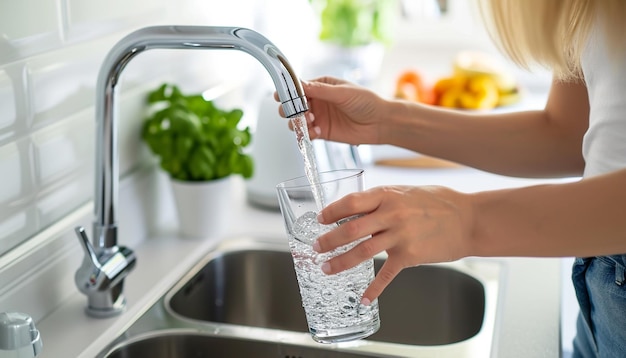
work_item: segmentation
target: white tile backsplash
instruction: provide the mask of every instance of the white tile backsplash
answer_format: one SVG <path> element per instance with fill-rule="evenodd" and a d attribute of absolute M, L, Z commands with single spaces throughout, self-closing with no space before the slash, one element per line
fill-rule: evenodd
<path fill-rule="evenodd" d="M 80 135 L 86 132 L 81 131 L 74 121 L 68 121 L 67 125 L 63 123 L 52 126 L 36 132 L 32 135 L 36 172 L 37 183 L 40 187 L 44 187 L 53 183 L 79 170 L 83 166 L 88 163 L 91 158 L 86 157 L 85 148 L 80 148 Z"/>
<path fill-rule="evenodd" d="M 32 237 L 90 200 L 94 191 L 95 111 L 96 81 L 101 64 L 110 48 L 124 36 L 141 27 L 162 24 L 210 24 L 210 21 L 193 19 L 198 13 L 193 6 L 209 3 L 195 0 L 112 0 L 108 1 L 82 0 L 0 0 L 0 259 L 7 250 Z M 193 61 L 177 61 L 179 53 L 155 50 L 134 58 L 123 73 L 118 89 L 120 176 L 124 176 L 149 159 L 140 137 L 146 93 L 163 81 L 179 82 L 198 68 L 195 80 L 215 84 L 215 79 L 201 75 L 202 68 L 211 68 L 209 59 L 189 66 Z M 243 11 L 233 17 L 250 19 L 251 13 Z M 4 270 L 0 261 L 0 273 Z"/>
<path fill-rule="evenodd" d="M 156 11 L 164 8 L 168 5 L 166 0 L 109 0 L 105 1 L 95 0 L 65 0 L 68 5 L 68 20 L 71 25 L 84 24 L 91 25 L 95 23 L 106 22 L 110 22 L 127 18 L 136 18 Z"/>
<path fill-rule="evenodd" d="M 96 48 L 93 43 L 84 43 L 79 45 L 59 50 L 39 56 L 27 61 L 26 65 L 30 88 L 30 101 L 33 112 L 34 126 L 39 127 L 45 122 L 50 123 L 67 117 L 92 105 L 95 98 L 96 75 L 103 57 L 106 52 L 105 48 Z"/>
<path fill-rule="evenodd" d="M 61 0 L 65 15 L 62 26 L 65 40 L 70 41 L 82 41 L 96 36 L 109 34 L 116 31 L 127 31 L 136 28 L 163 22 L 169 19 L 168 5 L 174 2 L 170 0 L 111 0 L 107 1 L 87 0 Z M 181 1 L 179 6 L 185 6 L 185 1 Z"/>
<path fill-rule="evenodd" d="M 3 173 L 2 178 L 2 185 L 0 185 L 0 204 L 5 204 L 19 197 L 23 191 L 23 175 L 22 166 L 28 164 L 22 162 L 18 148 L 17 143 L 10 143 L 0 148 L 0 173 Z"/>
<path fill-rule="evenodd" d="M 41 37 L 47 34 L 56 32 L 58 27 L 57 6 L 57 1 L 26 0 L 12 1 L 0 1 L 0 23 L 2 23 L 3 33 L 10 42 L 19 42 L 31 38 Z"/>
<path fill-rule="evenodd" d="M 26 129 L 30 122 L 30 116 L 27 111 L 26 105 L 25 72 L 23 64 L 19 63 L 14 63 L 2 66 L 0 61 L 0 146 L 11 141 L 12 139 L 20 136 L 26 133 Z"/>
<path fill-rule="evenodd" d="M 23 239 L 20 234 L 28 227 L 29 219 L 29 214 L 25 211 L 17 211 L 16 213 L 7 217 L 2 221 L 0 221 L 0 255 L 6 252 L 20 243 Z M 34 215 L 30 215 L 32 221 L 34 219 Z"/>
<path fill-rule="evenodd" d="M 92 193 L 91 186 L 86 183 L 82 176 L 78 176 L 68 177 L 66 181 L 60 186 L 46 195 L 42 195 L 37 200 L 37 214 L 40 225 L 43 229 L 54 223 L 71 211 L 76 209 L 87 201 Z"/>
<path fill-rule="evenodd" d="M 38 192 L 35 202 L 39 222 L 42 228 L 48 226 L 90 199 L 93 194 L 93 186 L 94 130 L 94 122 L 91 111 L 84 111 L 72 117 L 65 119 L 61 122 L 33 133 L 32 137 L 35 168 Z"/>
<path fill-rule="evenodd" d="M 36 215 L 32 206 L 34 187 L 31 172 L 30 138 L 24 138 L 0 147 L 0 256 L 38 231 Z"/>
<path fill-rule="evenodd" d="M 13 83 L 4 69 L 0 69 L 0 133 L 7 131 L 7 129 L 13 126 L 17 119 L 15 97 L 13 87 Z"/>
<path fill-rule="evenodd" d="M 0 4 L 0 63 L 5 63 L 9 61 L 22 58 L 56 48 L 61 44 L 59 29 L 59 17 L 58 2 L 51 0 L 2 0 Z"/>

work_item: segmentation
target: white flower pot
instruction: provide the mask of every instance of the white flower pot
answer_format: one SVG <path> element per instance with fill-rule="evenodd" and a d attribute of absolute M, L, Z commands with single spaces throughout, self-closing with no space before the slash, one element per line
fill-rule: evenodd
<path fill-rule="evenodd" d="M 232 213 L 232 198 L 233 176 L 205 182 L 183 181 L 170 179 L 177 208 L 179 231 L 182 236 L 190 238 L 204 238 L 218 236 L 224 234 L 230 225 Z"/>

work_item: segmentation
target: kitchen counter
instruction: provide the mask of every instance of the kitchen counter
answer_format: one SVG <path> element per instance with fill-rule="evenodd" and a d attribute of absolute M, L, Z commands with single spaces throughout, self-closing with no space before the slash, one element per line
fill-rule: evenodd
<path fill-rule="evenodd" d="M 248 235 L 286 241 L 281 217 L 278 211 L 261 210 L 250 206 L 246 203 L 244 185 L 242 180 L 235 195 L 235 209 L 237 213 L 237 222 L 225 236 L 200 240 L 182 239 L 172 232 L 153 235 L 134 247 L 137 258 L 137 266 L 125 281 L 125 291 L 128 302 L 127 310 L 119 316 L 106 319 L 89 318 L 84 312 L 86 298 L 77 291 L 58 309 L 38 323 L 44 344 L 42 357 L 93 357 L 147 310 L 154 303 L 185 273 L 213 247 L 219 242 L 237 236 Z M 513 258 L 493 258 L 503 264 L 507 277 L 500 287 L 501 293 L 495 327 L 493 357 L 558 357 L 560 353 L 560 275 L 561 265 L 559 259 Z M 503 177 L 464 167 L 440 169 L 406 169 L 372 166 L 367 166 L 364 184 L 369 187 L 385 184 L 443 185 L 465 192 L 520 186 L 551 182 L 556 180 L 534 180 Z M 85 215 L 90 215 L 90 208 L 85 208 Z M 122 220 L 121 225 L 130 225 Z M 124 236 L 119 242 L 125 243 Z"/>

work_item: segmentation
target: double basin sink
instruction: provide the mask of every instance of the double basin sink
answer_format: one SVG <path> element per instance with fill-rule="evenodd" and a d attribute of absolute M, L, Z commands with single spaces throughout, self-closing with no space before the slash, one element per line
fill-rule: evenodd
<path fill-rule="evenodd" d="M 379 297 L 381 326 L 378 332 L 363 340 L 328 345 L 315 342 L 310 338 L 291 258 L 287 245 L 276 241 L 242 237 L 226 240 L 213 249 L 119 337 L 101 353 L 100 357 L 118 358 L 141 357 L 184 357 L 327 358 L 428 356 L 439 357 L 489 357 L 493 338 L 493 332 L 501 271 L 498 263 L 468 259 L 446 264 L 426 265 L 404 269 Z M 376 270 L 380 269 L 385 257 L 375 257 Z"/>

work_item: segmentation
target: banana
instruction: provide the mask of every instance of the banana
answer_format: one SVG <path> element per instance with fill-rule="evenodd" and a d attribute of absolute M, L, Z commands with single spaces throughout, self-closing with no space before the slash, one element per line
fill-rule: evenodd
<path fill-rule="evenodd" d="M 434 86 L 437 100 L 436 104 L 445 107 L 451 108 L 474 109 L 492 109 L 498 104 L 499 96 L 499 91 L 496 84 L 490 76 L 477 75 L 470 77 L 458 75 L 443 78 L 436 82 Z"/>
<path fill-rule="evenodd" d="M 512 90 L 508 92 L 499 92 L 498 97 L 498 101 L 497 106 L 499 107 L 504 106 L 508 106 L 516 103 L 520 101 L 522 96 L 521 95 L 519 88 L 518 89 L 517 87 Z"/>
<path fill-rule="evenodd" d="M 465 51 L 457 54 L 452 62 L 452 74 L 441 78 L 434 83 L 428 96 L 423 95 L 425 86 L 420 75 L 409 71 L 400 76 L 396 85 L 396 97 L 413 100 L 449 108 L 480 110 L 492 109 L 501 106 L 507 106 L 518 102 L 521 98 L 519 86 L 514 76 L 506 70 L 504 63 L 486 53 L 473 51 Z"/>
<path fill-rule="evenodd" d="M 453 62 L 453 73 L 458 75 L 470 77 L 479 76 L 486 76 L 491 77 L 496 84 L 499 91 L 503 93 L 510 92 L 517 87 L 517 83 L 515 77 L 507 71 L 503 63 L 499 61 L 494 57 L 486 53 L 471 51 L 463 51 L 456 56 Z"/>

